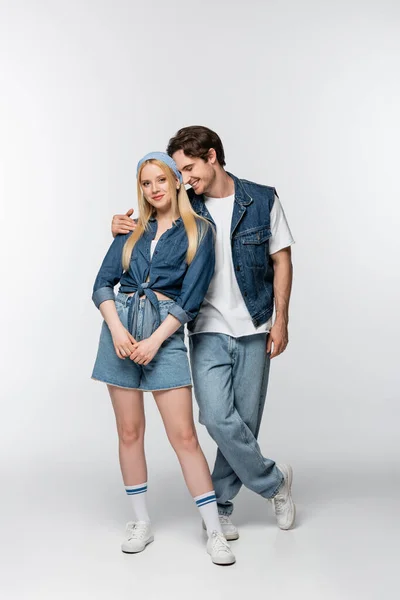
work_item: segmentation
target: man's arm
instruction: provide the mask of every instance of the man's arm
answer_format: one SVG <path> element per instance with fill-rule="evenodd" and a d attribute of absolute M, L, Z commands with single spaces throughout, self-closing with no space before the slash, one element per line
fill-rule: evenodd
<path fill-rule="evenodd" d="M 114 238 L 119 234 L 125 234 L 135 230 L 136 222 L 131 217 L 134 211 L 133 209 L 129 209 L 124 215 L 118 214 L 120 215 L 114 215 L 112 219 L 111 230 Z"/>
<path fill-rule="evenodd" d="M 287 247 L 271 255 L 271 259 L 273 263 L 274 275 L 274 289 L 276 318 L 269 335 L 267 345 L 267 352 L 271 352 L 273 344 L 273 349 L 271 355 L 271 359 L 282 353 L 286 349 L 288 342 L 289 305 L 292 283 L 292 278 L 293 270 L 291 258 L 291 248 Z"/>

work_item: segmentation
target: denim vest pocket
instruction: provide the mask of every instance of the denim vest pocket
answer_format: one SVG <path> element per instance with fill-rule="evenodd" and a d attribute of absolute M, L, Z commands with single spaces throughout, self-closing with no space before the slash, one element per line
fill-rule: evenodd
<path fill-rule="evenodd" d="M 243 259 L 246 266 L 253 268 L 266 268 L 269 260 L 269 240 L 271 236 L 271 232 L 269 228 L 264 227 L 256 230 L 243 233 L 240 240 L 242 245 Z"/>

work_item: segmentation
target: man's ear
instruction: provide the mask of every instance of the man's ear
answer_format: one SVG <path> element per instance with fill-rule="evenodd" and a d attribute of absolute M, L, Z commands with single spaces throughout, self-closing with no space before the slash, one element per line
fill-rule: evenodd
<path fill-rule="evenodd" d="M 214 148 L 210 148 L 208 152 L 208 160 L 211 164 L 215 164 L 216 160 L 217 162 L 217 157 L 216 152 Z"/>

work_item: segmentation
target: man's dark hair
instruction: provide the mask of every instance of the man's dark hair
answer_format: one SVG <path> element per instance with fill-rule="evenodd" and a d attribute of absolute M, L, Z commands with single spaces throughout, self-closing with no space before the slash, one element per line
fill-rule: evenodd
<path fill-rule="evenodd" d="M 191 157 L 201 158 L 206 162 L 208 158 L 208 153 L 211 148 L 215 150 L 218 162 L 222 167 L 226 165 L 224 150 L 221 140 L 217 134 L 206 127 L 200 126 L 189 126 L 179 130 L 175 136 L 170 139 L 167 149 L 167 153 L 171 156 L 179 150 L 183 150 L 184 154 Z"/>

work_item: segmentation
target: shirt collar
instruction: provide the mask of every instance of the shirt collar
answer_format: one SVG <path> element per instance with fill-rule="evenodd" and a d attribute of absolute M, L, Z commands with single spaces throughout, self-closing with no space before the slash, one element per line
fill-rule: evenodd
<path fill-rule="evenodd" d="M 177 218 L 173 224 L 173 225 L 177 225 L 181 223 L 182 223 L 182 217 Z M 156 218 L 153 216 L 149 218 L 149 222 L 153 223 L 156 222 Z"/>

